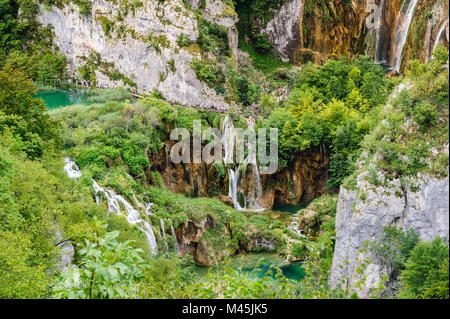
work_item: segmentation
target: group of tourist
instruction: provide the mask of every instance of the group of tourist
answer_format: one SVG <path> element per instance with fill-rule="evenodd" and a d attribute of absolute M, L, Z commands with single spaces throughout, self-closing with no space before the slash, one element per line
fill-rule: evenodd
<path fill-rule="evenodd" d="M 288 87 L 280 85 L 276 86 L 275 89 L 272 89 L 269 84 L 265 84 L 262 89 L 262 93 L 265 93 L 271 96 L 276 98 L 278 102 L 280 102 L 286 100 L 289 94 Z"/>
<path fill-rule="evenodd" d="M 209 106 L 203 105 L 204 106 L 196 105 L 194 106 L 189 106 L 196 109 L 206 110 L 207 111 L 221 113 L 225 113 L 228 111 L 228 107 L 224 106 L 208 105 Z M 181 104 L 179 101 L 173 100 L 175 101 L 170 101 L 171 106 L 175 106 L 190 107 L 186 105 Z"/>

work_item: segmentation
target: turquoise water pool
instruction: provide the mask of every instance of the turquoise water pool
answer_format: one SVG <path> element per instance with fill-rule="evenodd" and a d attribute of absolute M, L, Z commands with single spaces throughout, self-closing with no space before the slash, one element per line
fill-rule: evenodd
<path fill-rule="evenodd" d="M 89 95 L 86 94 L 84 90 L 76 89 L 65 90 L 51 89 L 43 89 L 39 90 L 35 97 L 43 99 L 46 106 L 49 110 L 51 110 L 66 106 L 77 104 L 82 105 L 90 105 L 89 99 Z"/>
<path fill-rule="evenodd" d="M 110 101 L 116 101 L 120 102 L 129 101 L 136 101 L 128 90 L 123 88 L 103 89 L 71 89 L 65 90 L 53 88 L 41 88 L 34 97 L 43 99 L 46 106 L 49 110 L 52 110 L 71 105 L 82 105 L 103 104 Z"/>
<path fill-rule="evenodd" d="M 305 277 L 305 273 L 302 262 L 291 263 L 287 262 L 277 255 L 269 253 L 261 253 L 259 254 L 249 254 L 242 256 L 233 257 L 230 265 L 232 268 L 259 278 L 269 277 L 275 280 L 276 269 L 273 267 L 278 267 L 286 278 L 299 282 Z M 205 277 L 210 269 L 206 267 L 196 267 L 196 271 L 200 277 Z M 273 274 L 268 273 L 272 269 Z"/>

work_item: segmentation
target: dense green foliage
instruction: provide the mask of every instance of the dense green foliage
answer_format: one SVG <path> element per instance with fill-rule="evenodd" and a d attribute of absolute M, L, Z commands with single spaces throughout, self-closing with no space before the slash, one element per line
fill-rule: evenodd
<path fill-rule="evenodd" d="M 387 273 L 382 296 L 388 297 L 392 297 L 396 296 L 400 298 L 415 299 L 425 298 L 426 299 L 449 299 L 449 279 L 448 274 L 449 246 L 439 237 L 430 242 L 420 240 L 419 235 L 412 230 L 403 232 L 394 227 L 386 227 L 383 236 L 380 240 L 373 240 L 368 243 L 368 249 L 374 254 L 377 263 L 383 267 Z"/>
<path fill-rule="evenodd" d="M 56 285 L 53 289 L 56 298 L 83 299 L 114 299 L 130 297 L 131 295 L 130 290 L 133 284 L 143 278 L 143 272 L 144 262 L 140 254 L 140 250 L 132 248 L 127 241 L 120 243 L 116 239 L 119 235 L 118 231 L 107 233 L 101 238 L 97 232 L 92 241 L 85 239 L 85 243 L 78 252 L 80 256 L 80 268 L 73 268 L 63 274 Z"/>
<path fill-rule="evenodd" d="M 134 101 L 128 89 L 90 90 L 86 95 L 89 106 L 76 105 L 47 112 L 42 100 L 35 98 L 37 87 L 63 87 L 67 85 L 66 59 L 53 44 L 53 30 L 36 23 L 37 2 L 44 5 L 44 10 L 72 2 L 79 8 L 81 16 L 92 14 L 92 0 L 0 0 L 0 298 L 79 298 L 100 299 L 133 298 L 355 298 L 350 290 L 330 289 L 328 283 L 336 238 L 335 224 L 337 203 L 336 191 L 344 183 L 345 187 L 355 187 L 355 179 L 375 157 L 368 179 L 378 186 L 377 171 L 381 171 L 390 180 L 399 177 L 403 187 L 409 178 L 423 172 L 442 177 L 448 175 L 448 154 L 441 150 L 448 140 L 448 51 L 438 47 L 429 63 L 421 64 L 413 59 L 404 83 L 408 88 L 387 101 L 399 79 L 386 77 L 385 70 L 365 57 L 332 59 L 320 66 L 312 63 L 298 67 L 279 61 L 268 36 L 259 32 L 286 0 L 224 0 L 228 13 L 239 12 L 239 47 L 250 55 L 234 56 L 229 44 L 228 29 L 201 17 L 205 2 L 194 12 L 200 34 L 195 42 L 181 33 L 176 44 L 197 56 L 189 64 L 197 76 L 232 106 L 229 111 L 237 127 L 244 127 L 246 117 L 256 117 L 258 127 L 279 129 L 280 168 L 285 168 L 296 155 L 309 151 L 328 151 L 331 155 L 327 194 L 309 203 L 298 215 L 313 211 L 306 238 L 288 228 L 290 221 L 265 215 L 239 212 L 216 199 L 198 197 L 195 187 L 186 195 L 174 194 L 165 188 L 161 176 L 152 166 L 149 155 L 160 154 L 174 127 L 192 129 L 194 120 L 201 120 L 203 128 L 220 128 L 224 115 L 192 108 L 171 106 L 157 90 L 145 99 Z M 377 263 L 387 271 L 385 283 L 373 292 L 375 297 L 420 298 L 449 298 L 449 246 L 440 237 L 428 243 L 421 240 L 416 232 L 387 227 L 381 239 L 366 243 Z M 287 279 L 277 267 L 263 277 L 231 266 L 231 259 L 235 254 L 258 253 L 265 250 L 292 260 L 303 260 L 306 277 L 299 282 Z M 198 245 L 205 245 L 205 257 L 216 264 L 203 279 L 196 274 L 194 256 L 178 257 L 176 237 L 162 231 L 161 222 L 169 229 L 183 230 L 205 225 Z M 93 193 L 93 180 L 131 202 L 159 240 L 156 256 L 151 256 L 145 234 L 121 214 L 110 214 L 106 196 Z M 99 53 L 92 52 L 77 70 L 82 79 L 96 85 L 97 71 L 132 88 L 137 84 L 119 72 L 112 63 L 105 62 Z M 110 1 L 119 6 L 115 19 L 120 21 L 143 5 L 143 1 Z M 72 158 L 82 171 L 82 177 L 71 181 L 63 171 L 64 156 Z M 99 20 L 106 38 L 121 34 L 116 22 L 102 16 Z M 147 35 L 146 43 L 159 54 L 167 40 L 164 36 Z M 73 247 L 74 257 L 69 265 L 62 264 L 62 245 Z M 208 172 L 226 180 L 226 165 L 215 163 Z M 247 248 L 253 239 L 270 241 L 276 248 Z M 152 203 L 151 212 L 144 212 L 137 202 Z M 218 188 L 207 191 L 211 197 L 222 195 Z M 177 71 L 173 59 L 166 64 L 171 72 Z M 305 13 L 310 14 L 312 1 L 305 1 Z M 363 275 L 367 265 L 364 261 L 356 271 Z M 364 285 L 365 276 L 356 286 Z M 360 158 L 364 150 L 368 157 Z"/>
<path fill-rule="evenodd" d="M 412 251 L 405 265 L 405 270 L 401 273 L 400 282 L 403 287 L 400 292 L 400 297 L 407 298 L 442 299 L 449 299 L 449 246 L 439 237 L 431 242 L 422 242 L 416 245 Z"/>
<path fill-rule="evenodd" d="M 443 152 L 442 146 L 448 144 L 449 138 L 448 118 L 449 88 L 448 69 L 444 66 L 448 58 L 448 52 L 442 47 L 438 47 L 434 53 L 436 58 L 422 65 L 417 61 L 412 61 L 411 69 L 407 74 L 406 82 L 409 89 L 402 89 L 386 108 L 380 113 L 379 118 L 380 126 L 365 138 L 364 147 L 368 152 L 365 163 L 371 161 L 377 153 L 378 158 L 375 164 L 378 169 L 383 171 L 388 181 L 400 177 L 405 184 L 408 178 L 416 175 L 420 172 L 426 172 L 438 176 L 448 176 L 448 153 Z M 346 180 L 346 187 L 354 187 L 356 177 L 366 167 L 362 167 Z M 434 149 L 438 154 L 430 157 L 430 152 Z M 375 178 L 374 183 L 378 183 Z M 410 185 L 413 189 L 415 185 Z"/>
<path fill-rule="evenodd" d="M 22 0 L 1 0 L 0 5 L 0 66 L 8 70 L 17 70 L 39 83 L 57 86 L 64 86 L 66 77 L 66 58 L 53 47 L 53 32 L 50 28 L 41 26 L 34 20 L 34 16 L 37 10 L 36 3 L 32 1 Z M 19 16 L 19 8 L 21 11 L 21 16 Z M 21 44 L 27 43 L 26 47 Z"/>
<path fill-rule="evenodd" d="M 378 124 L 376 115 L 377 107 L 386 102 L 391 86 L 386 79 L 382 67 L 374 64 L 365 57 L 361 57 L 350 60 L 344 58 L 337 60 L 330 60 L 321 67 L 310 63 L 302 68 L 299 73 L 287 101 L 283 107 L 275 107 L 267 118 L 259 124 L 263 127 L 273 127 L 279 129 L 279 142 L 281 161 L 281 166 L 286 165 L 291 155 L 305 150 L 317 148 L 324 145 L 332 149 L 329 184 L 331 188 L 338 188 L 345 177 L 352 173 L 354 169 L 354 163 L 359 156 L 362 139 Z"/>

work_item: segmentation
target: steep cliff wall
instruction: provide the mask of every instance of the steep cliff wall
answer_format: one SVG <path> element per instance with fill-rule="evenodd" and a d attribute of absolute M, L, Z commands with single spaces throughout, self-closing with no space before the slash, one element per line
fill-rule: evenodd
<path fill-rule="evenodd" d="M 361 297 L 368 297 L 372 289 L 377 287 L 386 271 L 375 262 L 369 262 L 366 273 L 367 278 L 364 289 L 359 292 L 354 286 L 361 278 L 357 271 L 358 266 L 368 258 L 375 260 L 374 256 L 368 251 L 362 251 L 366 242 L 370 240 L 381 240 L 384 228 L 390 226 L 396 226 L 402 229 L 412 229 L 418 232 L 421 238 L 428 241 L 432 240 L 438 235 L 448 241 L 449 237 L 449 178 L 439 179 L 428 176 L 420 176 L 416 181 L 419 188 L 413 190 L 409 187 L 402 187 L 399 180 L 395 180 L 387 187 L 375 187 L 363 179 L 367 174 L 361 174 L 358 180 L 357 188 L 364 191 L 365 195 L 363 199 L 360 192 L 347 190 L 343 187 L 340 192 L 336 218 L 337 237 L 330 280 L 330 286 L 335 287 L 340 285 L 343 278 L 347 278 L 344 286 L 357 290 Z"/>
<path fill-rule="evenodd" d="M 293 0 L 285 3 L 276 13 L 274 17 L 269 21 L 265 27 L 261 29 L 260 33 L 267 34 L 274 46 L 275 51 L 282 60 L 287 62 L 293 59 L 294 52 L 302 42 L 301 33 L 301 26 L 300 22 L 303 14 L 303 0 Z"/>
<path fill-rule="evenodd" d="M 329 158 L 329 150 L 322 148 L 318 150 L 313 150 L 294 155 L 285 168 L 281 169 L 273 175 L 261 175 L 262 189 L 262 204 L 264 208 L 271 209 L 277 204 L 298 204 L 304 201 L 308 201 L 318 197 L 324 193 L 328 176 Z M 183 194 L 196 197 L 215 197 L 232 206 L 232 200 L 228 197 L 229 183 L 227 172 L 223 165 L 191 164 L 173 164 L 170 160 L 169 155 L 173 142 L 166 142 L 167 147 L 162 149 L 158 154 L 149 153 L 149 159 L 152 164 L 152 171 L 159 173 L 166 188 L 175 193 Z M 252 168 L 249 166 L 239 182 L 238 197 L 254 198 L 256 188 Z M 150 170 L 148 176 L 149 180 L 155 182 Z"/>
<path fill-rule="evenodd" d="M 370 15 L 371 8 L 368 1 L 354 1 L 333 0 L 327 1 L 297 0 L 291 0 L 285 2 L 268 23 L 261 26 L 260 33 L 266 33 L 274 46 L 275 51 L 282 59 L 301 64 L 311 61 L 321 63 L 332 57 L 368 54 L 377 62 L 389 65 L 395 60 L 396 51 L 400 52 L 402 57 L 401 70 L 412 59 L 418 59 L 422 62 L 428 60 L 439 35 L 442 41 L 448 48 L 448 30 L 448 1 L 434 0 L 418 1 L 413 14 L 412 21 L 407 32 L 406 44 L 402 47 L 396 35 L 397 28 L 404 28 L 399 22 L 403 20 L 409 0 L 373 0 L 378 9 L 372 13 L 380 15 L 379 26 L 366 24 L 366 19 Z"/>
<path fill-rule="evenodd" d="M 190 105 L 226 105 L 222 97 L 218 96 L 215 91 L 197 79 L 195 72 L 189 66 L 194 57 L 200 58 L 201 52 L 190 47 L 180 48 L 176 41 L 182 35 L 195 42 L 199 36 L 196 18 L 192 10 L 186 7 L 182 0 L 174 0 L 161 2 L 156 0 L 147 0 L 132 10 L 124 10 L 124 6 L 105 0 L 93 0 L 90 14 L 81 14 L 78 6 L 71 4 L 64 6 L 41 7 L 36 20 L 44 25 L 52 25 L 55 34 L 54 42 L 68 58 L 71 73 L 77 77 L 81 67 L 86 65 L 93 66 L 97 85 L 101 87 L 112 87 L 121 85 L 134 86 L 142 93 L 150 93 L 157 88 L 165 97 Z M 235 53 L 237 49 L 237 35 L 234 25 L 237 21 L 236 14 L 220 0 L 207 0 L 203 9 L 204 18 L 226 27 L 230 38 L 230 46 Z M 193 0 L 192 6 L 200 5 Z"/>
<path fill-rule="evenodd" d="M 433 50 L 437 44 L 444 45 L 448 50 L 449 46 L 449 40 L 448 29 L 449 31 L 448 19 L 449 1 L 443 1 L 435 0 L 433 1 L 426 1 L 418 3 L 406 42 L 403 54 L 403 61 L 402 66 L 405 67 L 407 61 L 414 59 L 419 59 L 422 63 L 427 61 L 431 58 Z"/>
<path fill-rule="evenodd" d="M 298 0 L 285 1 L 283 6 L 275 13 L 273 18 L 264 26 L 262 26 L 260 32 L 267 34 L 274 45 L 276 53 L 283 59 L 299 64 L 311 61 L 319 63 L 323 62 L 332 56 L 338 56 L 345 55 L 350 56 L 364 53 L 365 45 L 365 39 L 367 31 L 364 23 L 367 16 L 365 1 L 344 1 L 340 0 L 326 1 Z"/>
<path fill-rule="evenodd" d="M 407 112 L 402 101 L 407 96 L 428 98 L 427 92 L 408 82 L 396 89 L 391 99 L 397 96 L 398 92 L 403 91 L 396 101 L 388 104 L 383 113 L 385 117 L 378 127 L 366 140 L 365 150 L 358 161 L 354 182 L 346 183 L 340 191 L 336 215 L 336 242 L 329 283 L 331 287 L 341 286 L 355 291 L 362 297 L 367 298 L 382 280 L 383 276 L 389 274 L 379 259 L 366 245 L 370 241 L 379 241 L 383 236 L 385 227 L 396 227 L 405 231 L 411 229 L 417 232 L 422 240 L 430 241 L 439 236 L 448 242 L 449 238 L 449 219 L 448 136 L 444 135 L 448 128 L 448 101 L 437 107 L 441 113 L 433 126 L 427 130 L 420 129 L 418 123 L 397 109 L 398 105 L 403 105 L 403 112 Z M 363 278 L 358 269 L 362 264 L 366 264 L 365 273 L 366 278 L 363 289 L 357 288 L 357 283 Z M 442 76 L 447 78 L 447 83 L 441 87 L 448 92 L 448 71 L 442 67 Z M 417 157 L 412 153 L 405 153 L 406 148 L 411 148 Z M 396 115 L 400 123 L 391 121 Z M 398 162 L 402 167 L 394 167 Z M 393 162 L 388 159 L 396 158 Z"/>

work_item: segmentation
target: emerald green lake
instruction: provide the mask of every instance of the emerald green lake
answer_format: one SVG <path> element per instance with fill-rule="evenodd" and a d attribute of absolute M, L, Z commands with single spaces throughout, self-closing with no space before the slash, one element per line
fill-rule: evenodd
<path fill-rule="evenodd" d="M 269 277 L 275 280 L 276 269 L 273 267 L 278 267 L 286 278 L 299 282 L 305 277 L 305 272 L 302 263 L 300 262 L 291 263 L 287 262 L 277 255 L 270 253 L 261 253 L 259 254 L 248 254 L 246 255 L 233 257 L 230 266 L 234 269 L 239 270 L 244 273 L 250 274 L 250 275 L 260 279 L 265 277 Z M 205 267 L 196 267 L 196 271 L 200 277 L 205 277 L 208 272 L 209 268 Z M 267 274 L 271 269 L 274 274 Z"/>
<path fill-rule="evenodd" d="M 88 102 L 89 95 L 85 94 L 84 90 L 76 89 L 67 90 L 49 89 L 44 89 L 39 91 L 34 97 L 43 99 L 46 106 L 49 110 L 51 110 L 66 106 L 78 104 L 79 105 L 88 105 L 93 104 Z"/>
<path fill-rule="evenodd" d="M 53 88 L 44 88 L 39 90 L 37 94 L 34 97 L 43 99 L 46 106 L 49 110 L 52 110 L 71 105 L 82 105 L 103 104 L 112 101 L 122 102 L 127 101 L 135 102 L 135 100 L 127 89 L 123 88 L 113 89 L 94 89 L 89 90 L 85 89 L 71 89 L 65 90 Z"/>

